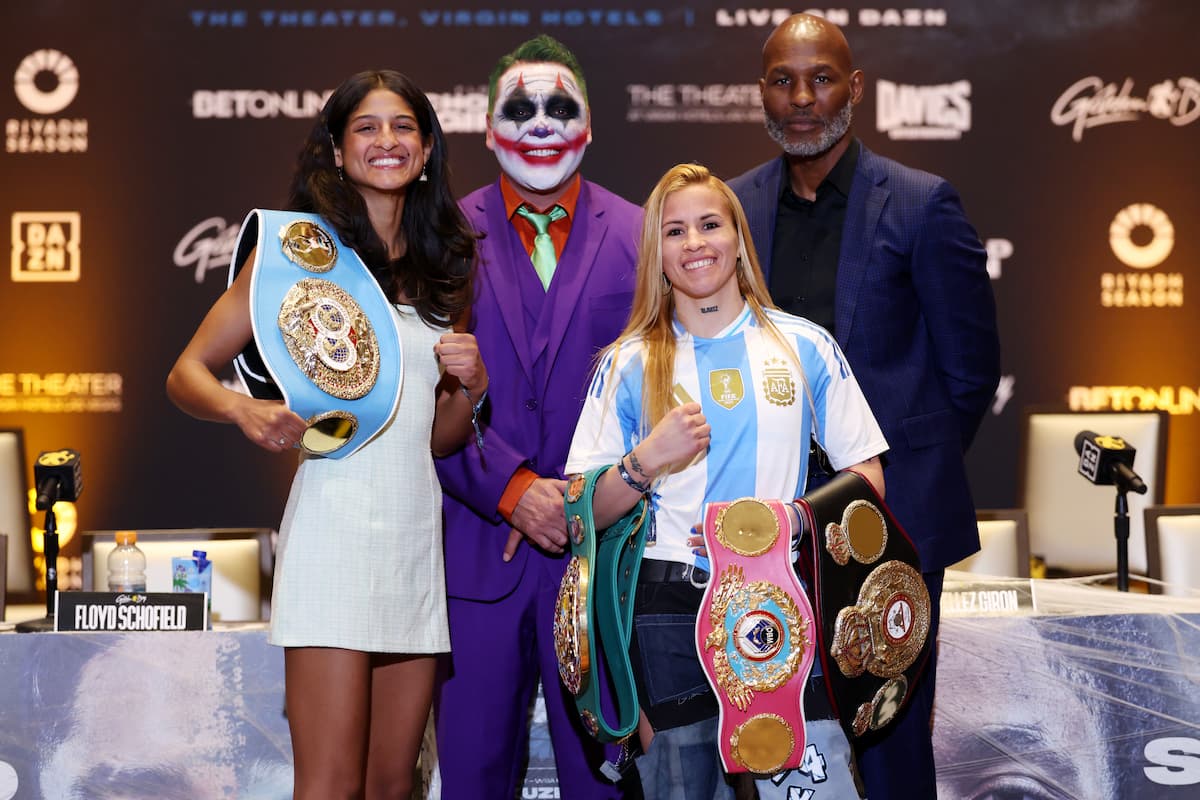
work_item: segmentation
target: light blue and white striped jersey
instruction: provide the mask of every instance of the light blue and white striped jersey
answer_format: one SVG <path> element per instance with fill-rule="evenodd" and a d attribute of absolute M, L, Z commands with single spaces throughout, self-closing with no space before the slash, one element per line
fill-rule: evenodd
<path fill-rule="evenodd" d="M 736 320 L 713 338 L 695 337 L 675 323 L 677 342 L 674 372 L 677 395 L 699 403 L 712 430 L 709 449 L 685 468 L 666 475 L 655 484 L 657 544 L 644 552 L 647 558 L 692 563 L 695 559 L 686 541 L 692 527 L 701 521 L 704 504 L 748 497 L 791 499 L 801 496 L 806 482 L 810 435 L 817 438 L 838 470 L 883 453 L 888 445 L 840 349 L 827 331 L 808 321 L 773 309 L 767 314 L 793 348 L 807 378 L 818 423 L 813 434 L 810 407 L 796 363 L 770 333 L 760 328 L 747 304 Z M 567 460 L 567 474 L 613 464 L 641 440 L 642 344 L 640 338 L 605 356 L 592 380 Z"/>

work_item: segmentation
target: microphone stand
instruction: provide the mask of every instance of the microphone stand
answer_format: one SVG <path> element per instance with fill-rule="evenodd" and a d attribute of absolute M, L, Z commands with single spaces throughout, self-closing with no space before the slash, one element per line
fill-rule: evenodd
<path fill-rule="evenodd" d="M 1114 530 L 1117 547 L 1117 591 L 1128 592 L 1129 588 L 1128 544 L 1130 533 L 1130 525 L 1128 511 L 1127 487 L 1118 480 L 1114 519 Z"/>
<path fill-rule="evenodd" d="M 30 620 L 16 624 L 17 632 L 46 632 L 55 630 L 55 608 L 57 588 L 57 562 L 59 546 L 53 500 L 46 510 L 44 540 L 44 559 L 46 567 L 46 614 L 44 618 Z"/>

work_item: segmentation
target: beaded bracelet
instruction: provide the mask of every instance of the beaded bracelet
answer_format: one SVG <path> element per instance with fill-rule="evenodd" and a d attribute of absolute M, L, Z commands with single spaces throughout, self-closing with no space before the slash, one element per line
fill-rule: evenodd
<path fill-rule="evenodd" d="M 460 385 L 460 389 L 471 405 L 472 411 L 471 422 L 475 435 L 476 444 L 479 450 L 483 451 L 483 438 L 480 426 L 478 420 L 478 416 L 487 396 L 486 388 L 476 402 L 465 385 Z"/>
<path fill-rule="evenodd" d="M 629 487 L 642 494 L 648 494 L 650 491 L 650 482 L 639 482 L 629 473 L 624 464 L 624 456 L 616 464 L 619 474 L 622 479 Z"/>

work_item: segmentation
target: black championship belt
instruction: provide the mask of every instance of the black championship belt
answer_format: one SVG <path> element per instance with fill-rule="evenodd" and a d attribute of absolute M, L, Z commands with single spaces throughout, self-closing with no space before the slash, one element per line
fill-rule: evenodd
<path fill-rule="evenodd" d="M 855 472 L 841 472 L 824 485 L 804 495 L 797 502 L 807 532 L 801 562 L 811 560 L 811 580 L 819 642 L 818 652 L 832 705 L 851 743 L 865 734 L 885 727 L 909 701 L 933 647 L 930 635 L 931 603 L 915 546 L 867 480 Z"/>

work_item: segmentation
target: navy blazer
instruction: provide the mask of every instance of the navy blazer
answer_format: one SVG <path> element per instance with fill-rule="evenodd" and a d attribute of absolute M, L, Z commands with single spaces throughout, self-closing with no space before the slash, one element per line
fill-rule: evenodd
<path fill-rule="evenodd" d="M 890 445 L 884 457 L 886 496 L 890 508 L 917 545 L 924 570 L 940 570 L 979 550 L 978 531 L 963 456 L 990 404 L 999 379 L 1000 361 L 995 307 L 983 246 L 966 217 L 957 192 L 944 180 L 880 156 L 862 146 L 848 199 L 837 272 L 835 296 L 835 334 Z M 785 159 L 780 156 L 728 182 L 744 206 L 764 272 L 787 267 L 771 263 L 776 212 L 785 172 Z"/>

